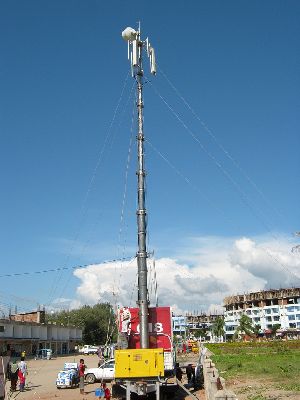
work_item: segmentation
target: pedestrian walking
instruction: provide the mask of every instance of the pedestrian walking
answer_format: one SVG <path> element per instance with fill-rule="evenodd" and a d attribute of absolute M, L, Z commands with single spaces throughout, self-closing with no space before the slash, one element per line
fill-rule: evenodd
<path fill-rule="evenodd" d="M 84 374 L 86 366 L 85 367 L 84 360 L 82 359 L 80 359 L 80 363 L 78 368 L 79 370 L 79 384 L 80 394 L 84 394 Z"/>
<path fill-rule="evenodd" d="M 11 389 L 10 387 L 11 392 L 17 391 L 15 390 L 17 389 L 18 373 L 19 369 L 16 360 L 14 360 L 9 363 L 9 377 L 11 384 Z"/>
<path fill-rule="evenodd" d="M 21 370 L 19 368 L 18 370 L 18 374 L 19 384 L 19 388 L 20 392 L 23 392 L 25 387 L 25 380 L 26 380 L 25 376 Z"/>
<path fill-rule="evenodd" d="M 25 357 L 21 357 L 21 361 L 18 364 L 18 372 L 19 384 L 20 392 L 22 392 L 24 391 L 26 378 L 27 372 L 27 365 L 25 361 Z"/>

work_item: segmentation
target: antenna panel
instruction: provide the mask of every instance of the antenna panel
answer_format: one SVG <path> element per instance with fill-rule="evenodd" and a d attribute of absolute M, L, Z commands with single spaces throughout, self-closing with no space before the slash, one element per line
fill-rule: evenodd
<path fill-rule="evenodd" d="M 139 54 L 138 53 L 139 51 L 137 39 L 136 41 L 135 39 L 132 43 L 132 64 L 133 66 L 137 66 L 138 64 L 138 58 Z"/>
<path fill-rule="evenodd" d="M 156 61 L 154 48 L 151 47 L 150 50 L 150 68 L 151 74 L 155 75 L 157 71 L 156 68 Z"/>
<path fill-rule="evenodd" d="M 133 65 L 133 56 L 131 51 L 130 54 L 130 60 L 131 68 L 131 72 L 132 78 L 134 76 Z"/>

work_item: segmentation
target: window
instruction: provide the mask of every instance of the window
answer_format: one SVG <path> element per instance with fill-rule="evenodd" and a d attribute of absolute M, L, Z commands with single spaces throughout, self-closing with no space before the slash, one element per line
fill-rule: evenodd
<path fill-rule="evenodd" d="M 279 321 L 280 319 L 280 317 L 278 316 L 274 316 L 273 319 L 275 321 Z"/>
<path fill-rule="evenodd" d="M 258 317 L 256 317 L 252 320 L 254 320 L 254 322 L 260 322 L 260 318 Z"/>
<path fill-rule="evenodd" d="M 295 315 L 289 315 L 288 317 L 289 321 L 294 320 L 295 320 Z"/>
<path fill-rule="evenodd" d="M 271 309 L 265 309 L 265 313 L 267 314 L 271 314 Z"/>
<path fill-rule="evenodd" d="M 296 319 L 299 319 L 300 321 L 300 314 L 296 314 Z"/>
<path fill-rule="evenodd" d="M 0 326 L 0 333 L 3 332 L 4 332 L 5 328 L 4 330 L 5 327 L 4 326 Z"/>
<path fill-rule="evenodd" d="M 289 327 L 292 328 L 296 328 L 296 323 L 289 323 Z"/>
<path fill-rule="evenodd" d="M 105 364 L 104 364 L 99 368 L 114 368 L 114 361 L 110 361 L 112 362 L 109 362 Z"/>
<path fill-rule="evenodd" d="M 272 317 L 271 316 L 267 316 L 266 319 L 266 321 L 271 322 L 272 321 Z"/>
<path fill-rule="evenodd" d="M 226 326 L 225 329 L 227 331 L 234 331 L 235 330 L 235 326 Z"/>
<path fill-rule="evenodd" d="M 277 313 L 279 312 L 278 308 L 272 308 L 272 312 L 276 314 Z"/>
<path fill-rule="evenodd" d="M 289 312 L 294 312 L 295 311 L 295 307 L 293 306 L 288 306 L 290 307 L 286 307 L 288 313 Z"/>

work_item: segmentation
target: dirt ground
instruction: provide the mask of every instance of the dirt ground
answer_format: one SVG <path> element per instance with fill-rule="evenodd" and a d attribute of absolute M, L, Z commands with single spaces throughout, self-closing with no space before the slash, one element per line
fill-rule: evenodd
<path fill-rule="evenodd" d="M 6 388 L 8 395 L 7 399 L 28 400 L 57 400 L 61 399 L 70 400 L 87 400 L 96 399 L 95 395 L 95 391 L 100 385 L 99 383 L 91 384 L 85 386 L 86 395 L 80 395 L 78 388 L 68 389 L 56 389 L 56 381 L 57 373 L 62 369 L 65 362 L 79 362 L 80 356 L 70 356 L 68 357 L 61 357 L 50 360 L 31 360 L 27 361 L 28 367 L 28 373 L 26 381 L 26 389 L 23 393 L 18 391 L 13 393 L 9 392 L 10 385 L 8 381 Z M 98 362 L 98 356 L 84 356 L 85 363 L 89 368 L 96 367 Z M 175 400 L 192 399 L 184 391 L 180 389 L 173 398 Z M 199 391 L 194 394 L 201 400 L 204 400 L 204 396 L 203 391 Z M 110 388 L 109 383 L 108 386 Z"/>
<path fill-rule="evenodd" d="M 263 378 L 258 380 L 248 379 L 241 379 L 230 380 L 226 381 L 226 387 L 232 390 L 237 396 L 239 400 L 300 400 L 300 396 L 299 391 L 295 391 L 291 390 L 287 391 L 282 388 L 278 387 L 274 387 L 274 382 L 268 382 L 268 380 Z"/>

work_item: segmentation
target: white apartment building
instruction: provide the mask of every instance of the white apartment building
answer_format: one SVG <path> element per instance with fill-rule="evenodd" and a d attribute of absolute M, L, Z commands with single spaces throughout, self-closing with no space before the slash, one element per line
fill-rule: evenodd
<path fill-rule="evenodd" d="M 289 288 L 285 289 L 271 290 L 249 293 L 241 295 L 231 296 L 224 299 L 225 312 L 224 315 L 226 337 L 230 339 L 238 326 L 241 315 L 245 314 L 252 319 L 252 325 L 260 325 L 261 333 L 268 334 L 274 325 L 280 325 L 280 333 L 288 332 L 292 334 L 300 334 L 300 288 Z"/>

